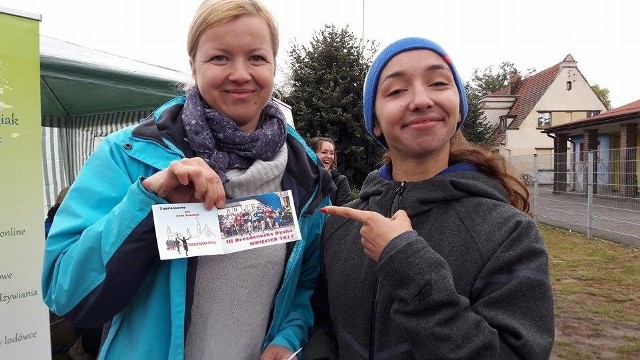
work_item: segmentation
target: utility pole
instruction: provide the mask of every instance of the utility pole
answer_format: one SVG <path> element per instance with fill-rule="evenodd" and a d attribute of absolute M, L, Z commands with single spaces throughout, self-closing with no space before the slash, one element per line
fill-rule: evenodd
<path fill-rule="evenodd" d="M 364 51 L 365 35 L 365 0 L 362 0 L 362 25 L 361 40 L 360 49 L 362 53 Z"/>

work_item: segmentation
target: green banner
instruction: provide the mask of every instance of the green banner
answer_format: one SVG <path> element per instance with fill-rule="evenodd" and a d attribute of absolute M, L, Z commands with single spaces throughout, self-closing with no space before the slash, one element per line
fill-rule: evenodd
<path fill-rule="evenodd" d="M 41 146 L 39 27 L 39 22 L 37 18 L 0 9 L 0 248 L 0 347 L 0 359 L 51 359 L 51 353 L 48 310 L 43 304 L 40 285 L 44 240 L 43 184 Z"/>

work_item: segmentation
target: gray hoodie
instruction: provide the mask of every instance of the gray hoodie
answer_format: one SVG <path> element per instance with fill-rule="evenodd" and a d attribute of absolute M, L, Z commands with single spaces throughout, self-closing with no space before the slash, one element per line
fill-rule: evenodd
<path fill-rule="evenodd" d="M 535 224 L 527 215 L 510 205 L 504 188 L 496 181 L 478 172 L 465 171 L 442 174 L 424 181 L 403 183 L 383 179 L 377 170 L 367 176 L 358 201 L 350 203 L 350 207 L 375 211 L 389 217 L 400 208 L 408 213 L 414 230 L 399 235 L 386 246 L 377 263 L 363 253 L 359 232 L 361 223 L 333 216 L 325 224 L 322 240 L 323 267 L 313 300 L 316 320 L 309 343 L 305 346 L 304 359 L 548 359 L 554 339 L 553 298 L 549 280 L 547 252 Z"/>

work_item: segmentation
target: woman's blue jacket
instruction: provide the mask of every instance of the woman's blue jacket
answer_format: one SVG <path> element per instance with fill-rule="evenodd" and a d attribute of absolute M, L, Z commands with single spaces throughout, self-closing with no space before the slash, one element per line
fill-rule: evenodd
<path fill-rule="evenodd" d="M 58 212 L 46 243 L 42 281 L 43 299 L 51 311 L 66 318 L 77 327 L 106 326 L 99 359 L 183 359 L 185 339 L 190 314 L 196 258 L 160 261 L 150 205 L 167 202 L 142 188 L 141 180 L 167 167 L 172 161 L 195 156 L 186 142 L 181 118 L 184 96 L 167 102 L 140 124 L 120 130 L 106 137 L 85 163 Z M 291 126 L 287 128 L 288 161 L 281 185 L 283 189 L 292 191 L 303 240 L 288 243 L 286 265 L 280 287 L 274 299 L 270 325 L 263 342 L 263 349 L 270 344 L 281 345 L 293 350 L 300 348 L 307 341 L 307 331 L 314 321 L 309 301 L 318 273 L 318 239 L 325 217 L 317 208 L 328 204 L 333 184 L 327 172 L 321 171 L 315 155 Z"/>

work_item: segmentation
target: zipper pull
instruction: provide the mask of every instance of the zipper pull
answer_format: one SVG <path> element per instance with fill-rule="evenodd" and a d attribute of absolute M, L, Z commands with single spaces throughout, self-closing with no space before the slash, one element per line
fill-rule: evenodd
<path fill-rule="evenodd" d="M 388 217 L 391 217 L 399 208 L 401 198 L 407 184 L 407 182 L 403 181 L 395 191 L 395 195 L 389 212 Z"/>

